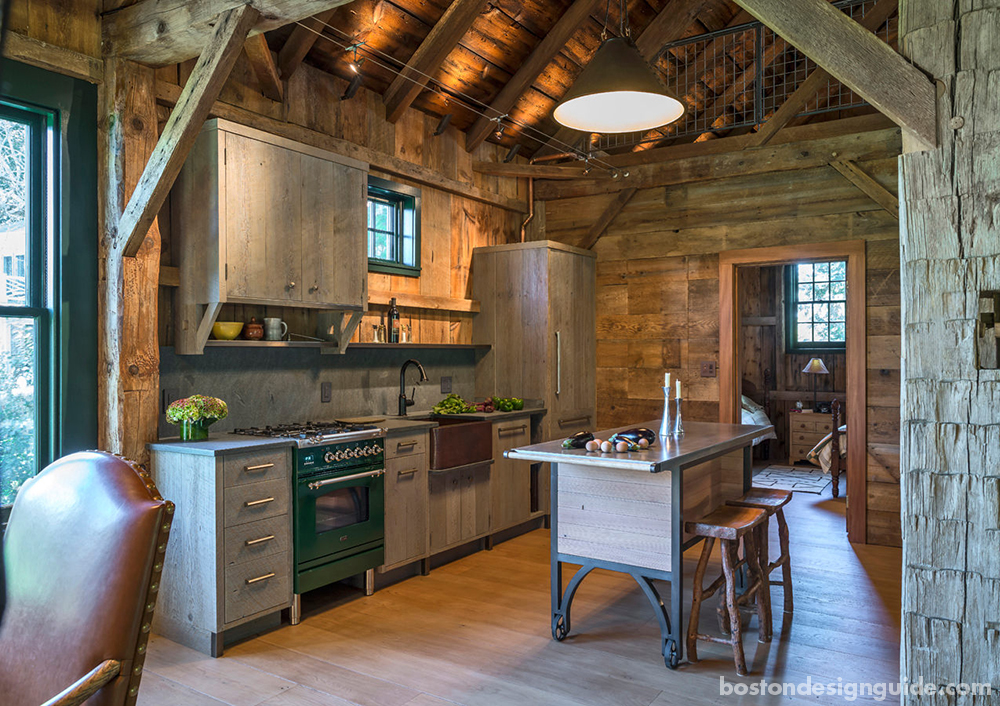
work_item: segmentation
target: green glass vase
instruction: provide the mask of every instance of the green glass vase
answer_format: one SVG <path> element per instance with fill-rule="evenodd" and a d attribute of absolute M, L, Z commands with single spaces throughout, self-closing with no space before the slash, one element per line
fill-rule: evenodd
<path fill-rule="evenodd" d="M 183 441 L 200 441 L 208 439 L 208 426 L 215 420 L 199 420 L 197 421 L 182 421 L 180 425 L 180 436 Z"/>

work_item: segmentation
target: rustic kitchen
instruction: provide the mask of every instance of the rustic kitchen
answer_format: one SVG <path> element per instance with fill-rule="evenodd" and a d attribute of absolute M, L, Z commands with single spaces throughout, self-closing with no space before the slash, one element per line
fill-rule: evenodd
<path fill-rule="evenodd" d="M 995 388 L 1000 381 L 1000 250 L 989 192 L 997 178 L 996 37 L 1000 0 L 944 8 L 932 0 L 176 0 L 7 0 L 0 10 L 0 685 L 10 706 L 445 706 L 774 703 L 939 703 L 941 684 L 955 706 L 980 706 L 996 699 L 998 586 Z"/>

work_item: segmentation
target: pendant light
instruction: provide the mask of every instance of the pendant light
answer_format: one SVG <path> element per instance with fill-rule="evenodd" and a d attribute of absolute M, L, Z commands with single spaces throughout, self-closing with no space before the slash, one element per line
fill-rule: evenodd
<path fill-rule="evenodd" d="M 674 122 L 684 115 L 685 105 L 666 88 L 631 39 L 627 16 L 626 0 L 619 0 L 621 37 L 608 37 L 607 28 L 610 5 L 608 1 L 601 46 L 553 112 L 554 119 L 565 127 L 592 133 L 623 133 L 649 130 Z"/>

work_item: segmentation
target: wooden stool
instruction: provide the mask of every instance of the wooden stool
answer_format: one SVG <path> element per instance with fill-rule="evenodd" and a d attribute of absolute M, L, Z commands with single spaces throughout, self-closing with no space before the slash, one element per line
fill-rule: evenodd
<path fill-rule="evenodd" d="M 790 567 L 788 528 L 783 513 L 783 507 L 792 499 L 792 491 L 775 489 L 753 488 L 739 499 L 727 501 L 729 506 L 759 509 L 767 513 L 768 518 L 776 516 L 779 533 L 779 557 L 775 562 L 769 562 L 768 537 L 768 523 L 766 522 L 758 529 L 757 543 L 760 557 L 759 562 L 764 572 L 765 585 L 783 585 L 784 601 L 784 612 L 793 613 L 793 594 Z M 782 566 L 782 578 L 781 582 L 770 580 L 771 572 Z"/>
<path fill-rule="evenodd" d="M 756 546 L 757 527 L 766 526 L 767 514 L 763 510 L 747 507 L 722 506 L 695 522 L 686 522 L 686 532 L 706 538 L 695 574 L 687 643 L 690 662 L 697 662 L 696 644 L 698 639 L 732 645 L 737 673 L 743 677 L 748 674 L 742 640 L 742 626 L 738 608 L 755 596 L 760 625 L 760 642 L 768 642 L 771 638 L 771 615 L 769 597 L 759 560 L 759 552 Z M 697 633 L 702 601 L 724 586 L 731 633 L 728 639 Z M 716 539 L 720 540 L 722 559 L 722 574 L 707 588 L 703 587 L 704 574 Z M 749 567 L 749 587 L 742 595 L 736 596 L 736 572 L 745 564 Z M 742 540 L 744 561 L 738 558 L 738 549 Z"/>

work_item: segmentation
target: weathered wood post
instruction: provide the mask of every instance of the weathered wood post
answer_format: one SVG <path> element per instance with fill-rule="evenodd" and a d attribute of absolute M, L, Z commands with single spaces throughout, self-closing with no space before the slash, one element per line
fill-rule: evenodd
<path fill-rule="evenodd" d="M 899 11 L 903 54 L 936 80 L 938 89 L 937 149 L 907 152 L 900 161 L 903 335 L 902 449 L 901 453 L 904 566 L 902 641 L 903 678 L 937 683 L 994 682 L 994 696 L 904 696 L 903 704 L 995 704 L 1000 670 L 1000 370 L 976 370 L 976 324 L 979 290 L 1000 289 L 1000 16 L 1000 0 L 903 0 Z"/>

